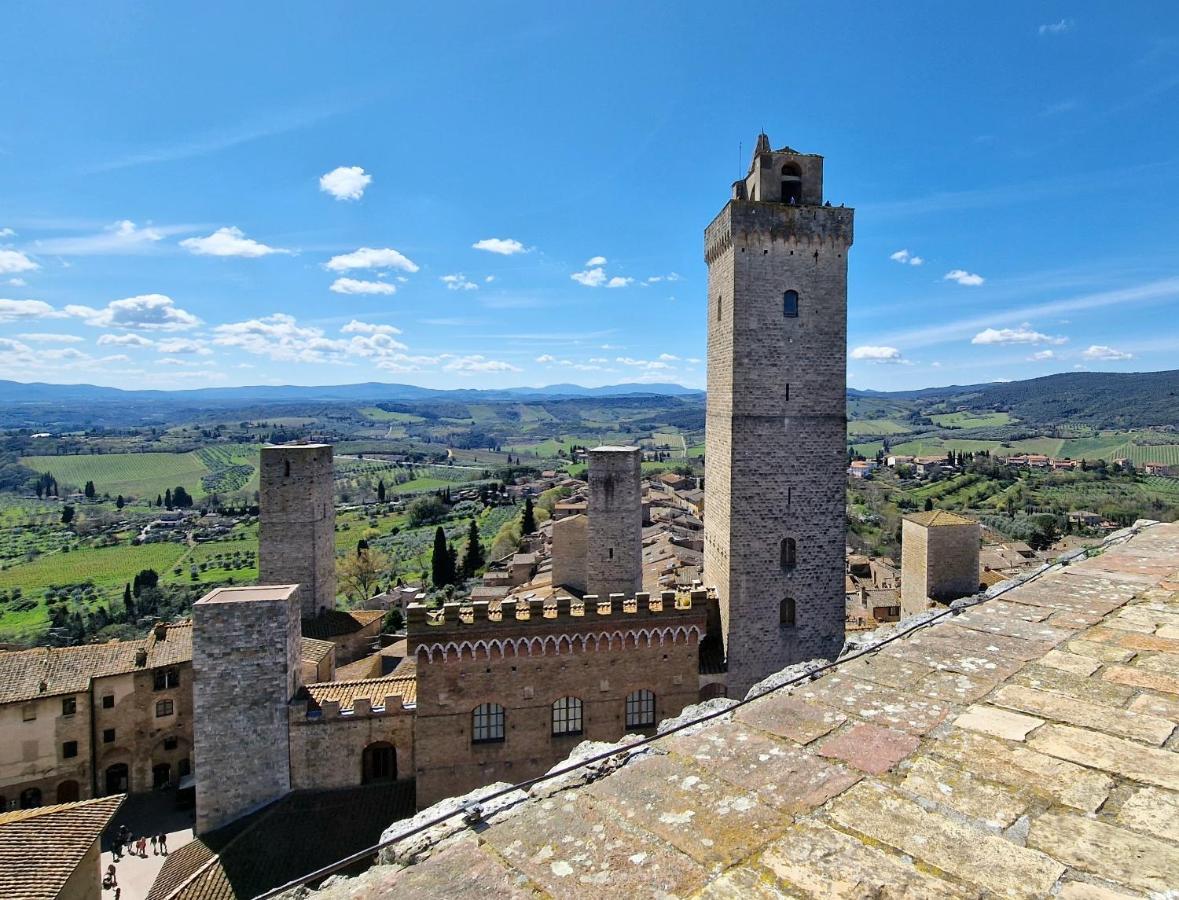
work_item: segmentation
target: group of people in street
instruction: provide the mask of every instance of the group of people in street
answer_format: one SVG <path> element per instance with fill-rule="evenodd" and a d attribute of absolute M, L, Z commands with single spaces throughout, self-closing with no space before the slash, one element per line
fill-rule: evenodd
<path fill-rule="evenodd" d="M 122 860 L 125 853 L 130 856 L 147 857 L 147 847 L 150 842 L 153 855 L 168 856 L 167 833 L 162 832 L 148 836 L 134 834 L 125 824 L 119 826 L 115 833 L 111 848 L 113 862 L 108 865 L 103 881 L 103 889 L 108 890 L 114 889 L 114 900 L 120 900 L 121 890 L 117 882 L 117 869 L 114 863 Z"/>

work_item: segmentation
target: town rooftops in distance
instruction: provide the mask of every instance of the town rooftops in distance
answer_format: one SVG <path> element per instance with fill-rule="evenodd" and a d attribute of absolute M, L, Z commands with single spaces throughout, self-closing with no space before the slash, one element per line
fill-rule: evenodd
<path fill-rule="evenodd" d="M 592 448 L 590 452 L 609 452 L 632 453 L 640 448 L 633 446 L 605 445 Z"/>
<path fill-rule="evenodd" d="M 276 443 L 268 442 L 263 446 L 268 447 L 295 448 L 304 449 L 321 449 L 333 447 L 335 445 L 319 442 L 295 441 L 285 442 Z"/>
<path fill-rule="evenodd" d="M 221 587 L 215 589 L 197 601 L 197 604 L 209 605 L 221 603 L 240 602 L 276 601 L 289 599 L 299 588 L 298 584 L 270 585 Z"/>
<path fill-rule="evenodd" d="M 978 524 L 975 520 L 950 512 L 942 510 L 925 511 L 905 516 L 905 519 L 916 524 L 928 527 L 941 526 L 968 525 Z"/>

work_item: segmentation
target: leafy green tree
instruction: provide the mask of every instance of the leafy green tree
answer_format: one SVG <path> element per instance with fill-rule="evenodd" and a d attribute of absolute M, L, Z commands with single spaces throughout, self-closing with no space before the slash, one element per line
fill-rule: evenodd
<path fill-rule="evenodd" d="M 448 513 L 445 505 L 436 495 L 427 495 L 417 498 L 411 502 L 407 511 L 409 524 L 413 527 L 440 522 Z"/>
<path fill-rule="evenodd" d="M 93 480 L 89 480 L 85 483 L 84 490 L 84 496 L 88 499 L 93 500 L 96 496 L 96 489 Z"/>
<path fill-rule="evenodd" d="M 926 498 L 924 505 L 924 511 L 932 511 L 934 507 L 933 506 L 933 502 L 932 498 Z"/>
<path fill-rule="evenodd" d="M 117 509 L 123 509 L 125 505 L 125 498 L 121 494 L 116 497 L 116 505 Z"/>
<path fill-rule="evenodd" d="M 61 523 L 68 525 L 72 523 L 74 519 L 75 513 L 74 507 L 70 505 L 65 505 L 62 510 L 61 519 Z"/>

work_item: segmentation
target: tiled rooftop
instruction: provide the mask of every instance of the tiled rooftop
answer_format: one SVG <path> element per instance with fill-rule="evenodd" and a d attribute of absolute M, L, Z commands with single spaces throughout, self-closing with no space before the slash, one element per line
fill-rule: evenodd
<path fill-rule="evenodd" d="M 355 633 L 383 618 L 385 612 L 378 610 L 325 610 L 313 618 L 302 619 L 302 636 L 322 640 L 329 640 L 334 637 Z"/>
<path fill-rule="evenodd" d="M 307 685 L 306 689 L 315 707 L 322 706 L 323 702 L 332 701 L 339 702 L 341 710 L 353 709 L 357 698 L 367 698 L 373 707 L 383 706 L 386 696 L 400 696 L 405 705 L 416 704 L 416 679 L 414 675 L 404 676 L 400 675 L 378 678 L 349 681 L 335 681 L 318 683 Z"/>
<path fill-rule="evenodd" d="M 37 648 L 29 650 L 0 652 L 0 703 L 22 702 L 42 697 L 86 691 L 91 678 L 95 678 L 192 661 L 192 632 L 191 621 L 169 624 L 163 638 L 157 638 L 154 629 L 147 638 L 58 648 Z M 141 650 L 148 652 L 145 665 L 136 665 L 136 653 Z"/>
<path fill-rule="evenodd" d="M 959 525 L 975 525 L 978 521 L 944 510 L 930 510 L 907 515 L 905 518 L 918 524 L 929 527 Z"/>
<path fill-rule="evenodd" d="M 124 800 L 124 794 L 98 799 L 22 810 L 0 815 L 0 897 L 33 900 L 56 898 L 90 849 L 99 838 Z M 91 876 L 97 884 L 99 872 L 96 863 Z"/>
<path fill-rule="evenodd" d="M 456 818 L 385 852 L 388 863 L 321 891 L 325 900 L 396 896 L 431 897 L 477 896 L 939 898 L 1024 897 L 1107 898 L 1161 895 L 1179 883 L 1179 524 L 1153 526 L 1089 559 L 1076 560 L 978 605 L 934 622 L 811 680 L 760 697 L 710 723 L 673 734 L 639 751 L 620 750 L 612 774 L 581 773 L 502 797 L 476 832 Z"/>

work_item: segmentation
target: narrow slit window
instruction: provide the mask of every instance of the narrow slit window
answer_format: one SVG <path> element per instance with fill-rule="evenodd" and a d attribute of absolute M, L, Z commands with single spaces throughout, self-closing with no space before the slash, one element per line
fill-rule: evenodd
<path fill-rule="evenodd" d="M 284 461 L 284 476 L 289 477 L 290 475 L 290 461 Z"/>
<path fill-rule="evenodd" d="M 779 623 L 780 627 L 795 627 L 795 600 L 792 598 L 785 598 L 780 603 L 780 614 Z"/>
<path fill-rule="evenodd" d="M 783 316 L 789 318 L 798 317 L 799 313 L 799 296 L 797 291 L 789 290 L 783 293 Z"/>
<path fill-rule="evenodd" d="M 780 565 L 783 570 L 788 570 L 794 568 L 796 564 L 796 542 L 794 538 L 789 537 L 782 539 L 780 546 Z"/>

